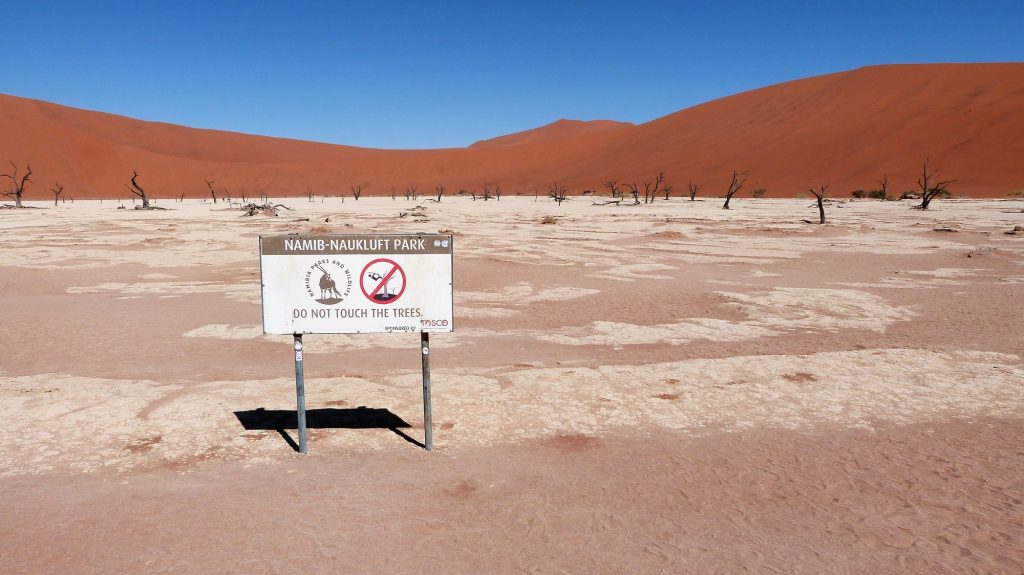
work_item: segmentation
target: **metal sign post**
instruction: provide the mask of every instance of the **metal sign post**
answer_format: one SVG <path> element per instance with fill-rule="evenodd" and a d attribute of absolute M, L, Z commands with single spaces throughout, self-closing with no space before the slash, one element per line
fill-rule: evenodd
<path fill-rule="evenodd" d="M 429 333 L 424 330 L 421 334 L 421 347 L 422 369 L 423 391 L 424 429 L 424 446 L 427 451 L 432 451 L 432 425 L 431 402 L 431 389 L 429 359 Z"/>
<path fill-rule="evenodd" d="M 302 334 L 294 333 L 295 364 L 297 405 L 297 423 L 299 439 L 299 451 L 302 455 L 307 453 L 307 441 L 306 418 L 304 390 L 304 378 Z"/>

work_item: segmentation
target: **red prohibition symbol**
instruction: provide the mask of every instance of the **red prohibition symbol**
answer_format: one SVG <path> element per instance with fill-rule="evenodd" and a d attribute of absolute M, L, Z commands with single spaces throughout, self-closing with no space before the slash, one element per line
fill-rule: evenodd
<path fill-rule="evenodd" d="M 360 275 L 360 283 L 361 291 L 367 299 L 376 304 L 390 304 L 398 300 L 405 291 L 407 282 L 404 270 L 393 260 L 385 258 L 378 258 L 368 263 L 363 269 Z M 391 286 L 397 283 L 399 278 L 401 285 L 397 289 Z"/>

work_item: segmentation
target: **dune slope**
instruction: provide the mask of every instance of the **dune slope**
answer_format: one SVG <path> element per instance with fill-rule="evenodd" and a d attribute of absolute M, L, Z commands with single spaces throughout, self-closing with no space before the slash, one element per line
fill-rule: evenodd
<path fill-rule="evenodd" d="M 689 181 L 704 184 L 704 195 L 720 195 L 734 169 L 752 174 L 742 194 L 761 187 L 771 196 L 792 196 L 816 185 L 830 185 L 834 196 L 846 196 L 852 189 L 871 189 L 886 175 L 893 193 L 912 189 L 926 157 L 944 178 L 957 179 L 950 191 L 972 197 L 1001 197 L 1024 186 L 1024 63 L 875 66 L 779 84 L 708 102 L 637 126 L 611 121 L 580 122 L 563 120 L 543 127 L 479 142 L 467 148 L 430 150 L 379 150 L 198 129 L 70 108 L 36 100 L 0 94 L 0 162 L 30 163 L 35 173 L 25 199 L 46 199 L 54 182 L 61 182 L 72 197 L 127 197 L 126 186 L 133 170 L 139 170 L 141 183 L 157 198 L 207 196 L 206 178 L 214 181 L 220 195 L 304 195 L 309 187 L 318 195 L 341 195 L 356 183 L 365 186 L 365 194 L 388 194 L 412 184 L 425 191 L 443 182 L 450 191 L 499 184 L 507 193 L 544 194 L 552 181 L 566 184 L 573 193 L 602 189 L 603 181 L 646 182 L 663 170 L 679 194 Z"/>

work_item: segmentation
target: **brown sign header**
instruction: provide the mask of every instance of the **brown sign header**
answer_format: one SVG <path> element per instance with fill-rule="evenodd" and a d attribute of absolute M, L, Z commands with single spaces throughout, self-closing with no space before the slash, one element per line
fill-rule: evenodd
<path fill-rule="evenodd" d="M 320 255 L 369 254 L 373 255 L 396 254 L 452 254 L 452 236 L 445 234 L 354 234 L 350 235 L 306 235 L 260 236 L 261 255 Z"/>

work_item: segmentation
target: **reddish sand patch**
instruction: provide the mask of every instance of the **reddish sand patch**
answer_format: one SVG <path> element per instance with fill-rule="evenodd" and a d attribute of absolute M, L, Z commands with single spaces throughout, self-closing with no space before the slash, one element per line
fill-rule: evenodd
<path fill-rule="evenodd" d="M 1024 565 L 1024 458 L 1020 452 L 1024 431 L 1019 421 L 982 420 L 883 428 L 876 431 L 823 429 L 811 434 L 762 429 L 699 439 L 660 432 L 645 437 L 559 438 L 502 448 L 464 451 L 457 454 L 405 452 L 357 454 L 344 458 L 290 457 L 257 468 L 223 463 L 189 474 L 150 473 L 118 480 L 105 476 L 45 476 L 5 481 L 4 513 L 0 515 L 0 562 L 6 575 L 49 573 L 237 572 L 241 571 L 381 573 L 661 573 L 781 572 L 788 573 L 1018 573 Z"/>

